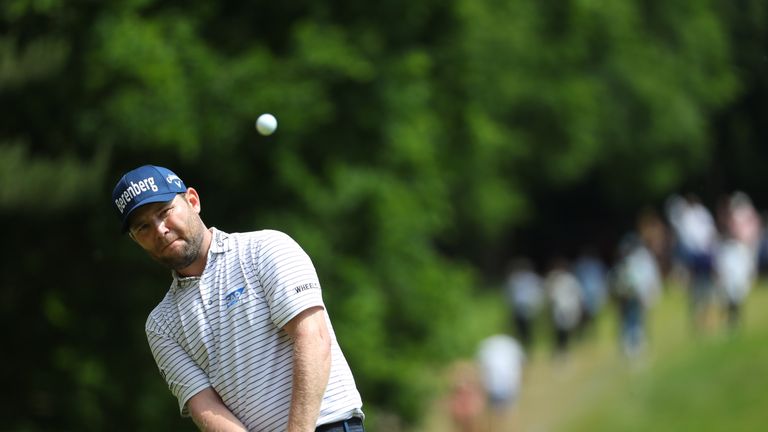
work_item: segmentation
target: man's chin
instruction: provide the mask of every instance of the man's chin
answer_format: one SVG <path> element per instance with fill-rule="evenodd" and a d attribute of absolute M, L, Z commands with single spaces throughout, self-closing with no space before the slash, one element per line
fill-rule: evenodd
<path fill-rule="evenodd" d="M 198 239 L 194 236 L 190 238 L 177 238 L 165 246 L 158 255 L 153 256 L 153 258 L 167 268 L 180 272 L 192 265 L 201 253 L 200 246 L 202 239 Z"/>
<path fill-rule="evenodd" d="M 195 261 L 196 256 L 192 254 L 193 255 L 171 256 L 157 256 L 153 257 L 155 260 L 164 266 L 169 269 L 178 271 L 188 267 Z"/>

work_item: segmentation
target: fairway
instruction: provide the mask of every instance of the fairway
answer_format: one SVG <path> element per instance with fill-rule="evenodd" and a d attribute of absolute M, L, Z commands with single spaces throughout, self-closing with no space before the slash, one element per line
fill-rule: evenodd
<path fill-rule="evenodd" d="M 614 369 L 615 381 L 594 397 L 585 409 L 559 425 L 555 430 L 572 431 L 644 431 L 648 430 L 747 431 L 765 430 L 765 407 L 768 403 L 768 324 L 764 312 L 768 306 L 768 289 L 763 285 L 749 297 L 743 329 L 730 335 L 721 328 L 716 328 L 704 335 L 692 336 L 684 323 L 680 328 L 680 315 L 674 312 L 685 307 L 681 293 L 671 294 L 653 321 L 653 340 L 650 348 L 654 351 L 647 364 L 637 370 L 627 369 L 619 371 Z"/>
<path fill-rule="evenodd" d="M 631 362 L 621 355 L 617 346 L 616 313 L 612 306 L 601 316 L 591 337 L 576 345 L 566 360 L 551 359 L 549 348 L 540 344 L 532 352 L 526 369 L 523 392 L 516 410 L 505 418 L 506 431 L 560 431 L 569 432 L 592 431 L 644 431 L 648 430 L 747 431 L 764 430 L 765 408 L 768 404 L 768 322 L 768 286 L 762 282 L 748 297 L 741 330 L 730 335 L 718 317 L 713 317 L 711 328 L 696 335 L 689 324 L 686 294 L 678 288 L 669 288 L 650 313 L 648 346 L 644 354 Z M 427 431 L 451 431 L 450 425 L 437 414 L 428 418 Z"/>

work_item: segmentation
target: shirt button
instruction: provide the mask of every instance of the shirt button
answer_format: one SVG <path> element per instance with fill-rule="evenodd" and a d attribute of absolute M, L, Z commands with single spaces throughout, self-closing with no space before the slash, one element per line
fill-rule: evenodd
<path fill-rule="evenodd" d="M 209 300 L 208 303 L 208 305 L 212 305 L 213 301 L 211 300 Z"/>

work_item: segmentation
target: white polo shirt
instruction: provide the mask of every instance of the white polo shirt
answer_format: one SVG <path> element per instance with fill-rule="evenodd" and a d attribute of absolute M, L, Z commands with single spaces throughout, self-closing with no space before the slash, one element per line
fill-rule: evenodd
<path fill-rule="evenodd" d="M 151 350 L 162 375 L 178 400 L 182 415 L 188 416 L 186 404 L 191 397 L 207 387 L 215 389 L 226 405 L 250 431 L 285 431 L 290 404 L 292 380 L 292 342 L 282 327 L 302 311 L 313 306 L 324 307 L 319 281 L 310 258 L 293 239 L 281 232 L 269 230 L 230 234 L 211 228 L 213 236 L 205 269 L 201 277 L 180 278 L 173 272 L 174 279 L 166 296 L 150 314 L 146 323 L 146 332 Z M 317 424 L 330 423 L 356 415 L 362 417 L 362 403 L 349 367 L 336 340 L 327 312 L 326 317 L 331 339 L 331 369 Z"/>

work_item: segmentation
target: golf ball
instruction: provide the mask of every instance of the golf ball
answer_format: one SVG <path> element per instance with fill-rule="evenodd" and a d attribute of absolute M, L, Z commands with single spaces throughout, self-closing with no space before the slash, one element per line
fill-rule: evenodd
<path fill-rule="evenodd" d="M 266 113 L 259 116 L 256 122 L 256 128 L 259 133 L 264 136 L 271 135 L 276 130 L 277 126 L 277 120 L 272 114 Z"/>

